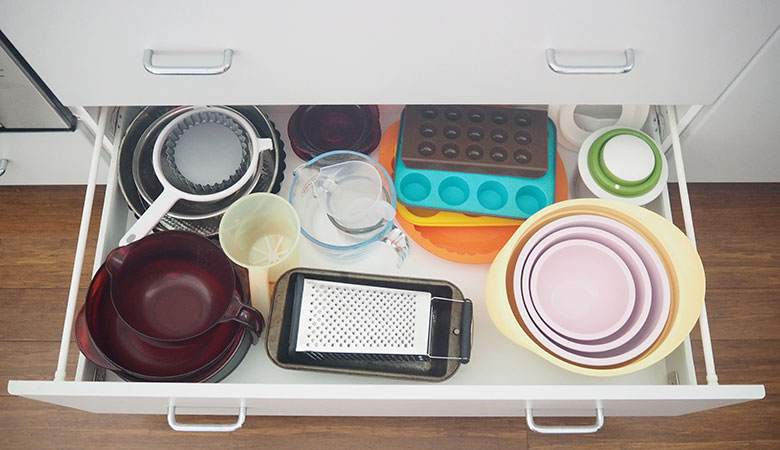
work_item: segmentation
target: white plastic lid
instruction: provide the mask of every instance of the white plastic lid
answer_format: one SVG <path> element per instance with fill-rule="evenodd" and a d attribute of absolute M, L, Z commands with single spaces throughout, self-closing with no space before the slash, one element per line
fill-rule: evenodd
<path fill-rule="evenodd" d="M 655 164 L 655 157 L 652 149 L 642 138 L 628 134 L 622 134 L 609 139 L 604 145 L 602 150 L 605 169 L 612 173 L 615 177 L 628 182 L 640 182 L 646 179 L 652 174 Z"/>

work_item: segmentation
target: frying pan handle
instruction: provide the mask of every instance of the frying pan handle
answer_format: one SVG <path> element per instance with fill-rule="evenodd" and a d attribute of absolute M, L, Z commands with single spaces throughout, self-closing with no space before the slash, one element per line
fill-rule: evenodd
<path fill-rule="evenodd" d="M 243 303 L 241 298 L 238 294 L 234 292 L 230 306 L 223 317 L 223 321 L 230 320 L 237 322 L 246 327 L 250 330 L 253 345 L 257 343 L 265 325 L 263 316 L 258 310 L 247 304 Z"/>

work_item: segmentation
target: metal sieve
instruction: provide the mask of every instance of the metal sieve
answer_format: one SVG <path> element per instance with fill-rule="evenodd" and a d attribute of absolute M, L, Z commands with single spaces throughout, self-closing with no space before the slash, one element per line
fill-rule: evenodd
<path fill-rule="evenodd" d="M 256 172 L 261 152 L 272 149 L 273 143 L 271 139 L 258 139 L 250 131 L 252 126 L 243 117 L 230 110 L 218 107 L 200 107 L 179 115 L 162 130 L 155 143 L 152 159 L 155 174 L 163 187 L 163 191 L 120 241 L 120 245 L 126 245 L 144 236 L 150 232 L 178 200 L 186 200 L 194 202 L 215 202 L 228 197 L 243 187 Z M 177 176 L 173 175 L 165 153 L 166 144 L 173 130 L 192 117 L 203 113 L 214 113 L 216 118 L 226 116 L 243 128 L 243 135 L 251 137 L 246 144 L 250 156 L 249 161 L 242 173 L 242 162 L 232 169 L 242 174 L 234 182 L 215 191 L 206 193 L 197 193 L 182 188 L 181 183 Z M 235 172 L 231 171 L 228 179 L 232 179 Z M 220 119 L 223 123 L 227 121 Z"/>

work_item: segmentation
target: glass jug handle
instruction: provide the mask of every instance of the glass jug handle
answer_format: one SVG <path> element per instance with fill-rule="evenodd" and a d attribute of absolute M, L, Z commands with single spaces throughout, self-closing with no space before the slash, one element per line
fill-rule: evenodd
<path fill-rule="evenodd" d="M 403 230 L 398 227 L 394 223 L 390 230 L 385 235 L 382 239 L 382 241 L 390 246 L 396 253 L 398 257 L 395 265 L 399 268 L 410 252 L 410 246 L 408 237 Z"/>

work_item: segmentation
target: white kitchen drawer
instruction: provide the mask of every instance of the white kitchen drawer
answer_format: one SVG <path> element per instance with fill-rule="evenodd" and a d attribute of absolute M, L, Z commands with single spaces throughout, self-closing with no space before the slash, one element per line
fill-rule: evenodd
<path fill-rule="evenodd" d="M 88 174 L 94 138 L 90 133 L 85 133 L 81 127 L 73 131 L 39 132 L 0 132 L 0 159 L 7 159 L 6 171 L 0 178 L 0 185 L 63 184 L 84 184 Z M 108 165 L 108 155 L 104 153 L 104 157 L 101 161 L 98 179 L 100 183 L 105 183 Z"/>
<path fill-rule="evenodd" d="M 738 2 L 731 0 L 646 0 L 626 2 L 606 0 L 567 0 L 541 1 L 491 0 L 471 2 L 397 0 L 389 3 L 343 0 L 320 2 L 251 1 L 232 0 L 213 2 L 187 0 L 115 2 L 97 0 L 70 2 L 0 0 L 0 27 L 64 105 L 272 104 L 387 103 L 539 104 L 560 103 L 712 104 L 780 24 L 780 2 L 769 0 Z M 162 65 L 211 66 L 222 62 L 224 49 L 234 50 L 232 65 L 225 74 L 210 76 L 151 75 L 142 65 L 145 48 L 158 52 L 152 63 Z M 544 56 L 547 48 L 555 49 L 559 63 L 567 65 L 624 65 L 626 48 L 635 50 L 635 67 L 628 73 L 616 75 L 562 75 L 551 72 Z"/>
<path fill-rule="evenodd" d="M 525 416 L 530 409 L 536 415 L 578 416 L 595 414 L 598 409 L 608 416 L 673 416 L 763 398 L 765 387 L 758 385 L 697 385 L 691 346 L 689 338 L 666 358 L 649 368 L 625 376 L 602 378 L 582 376 L 560 369 L 502 336 L 488 316 L 484 300 L 484 286 L 488 265 L 463 265 L 442 260 L 414 244 L 410 256 L 400 269 L 395 268 L 393 251 L 379 243 L 363 261 L 349 264 L 338 263 L 319 252 L 305 238 L 300 244 L 302 266 L 453 280 L 474 303 L 474 335 L 471 362 L 462 366 L 452 378 L 440 384 L 281 369 L 270 361 L 262 344 L 252 348 L 244 361 L 228 378 L 218 384 L 156 383 L 128 383 L 95 367 L 81 355 L 75 381 L 10 381 L 8 390 L 12 394 L 93 412 L 163 414 L 174 411 L 181 414 L 237 414 L 240 410 L 250 415 L 420 416 Z M 133 219 L 119 190 L 112 169 L 106 192 L 96 259 L 98 265 L 119 240 Z M 283 131 L 293 107 L 269 107 L 264 109 Z M 399 118 L 400 106 L 385 106 L 381 108 L 383 129 Z M 668 191 L 650 207 L 670 219 Z M 290 171 L 300 162 L 292 152 L 288 152 L 287 169 L 282 195 L 289 191 Z M 573 176 L 573 153 L 563 151 L 568 173 Z"/>

